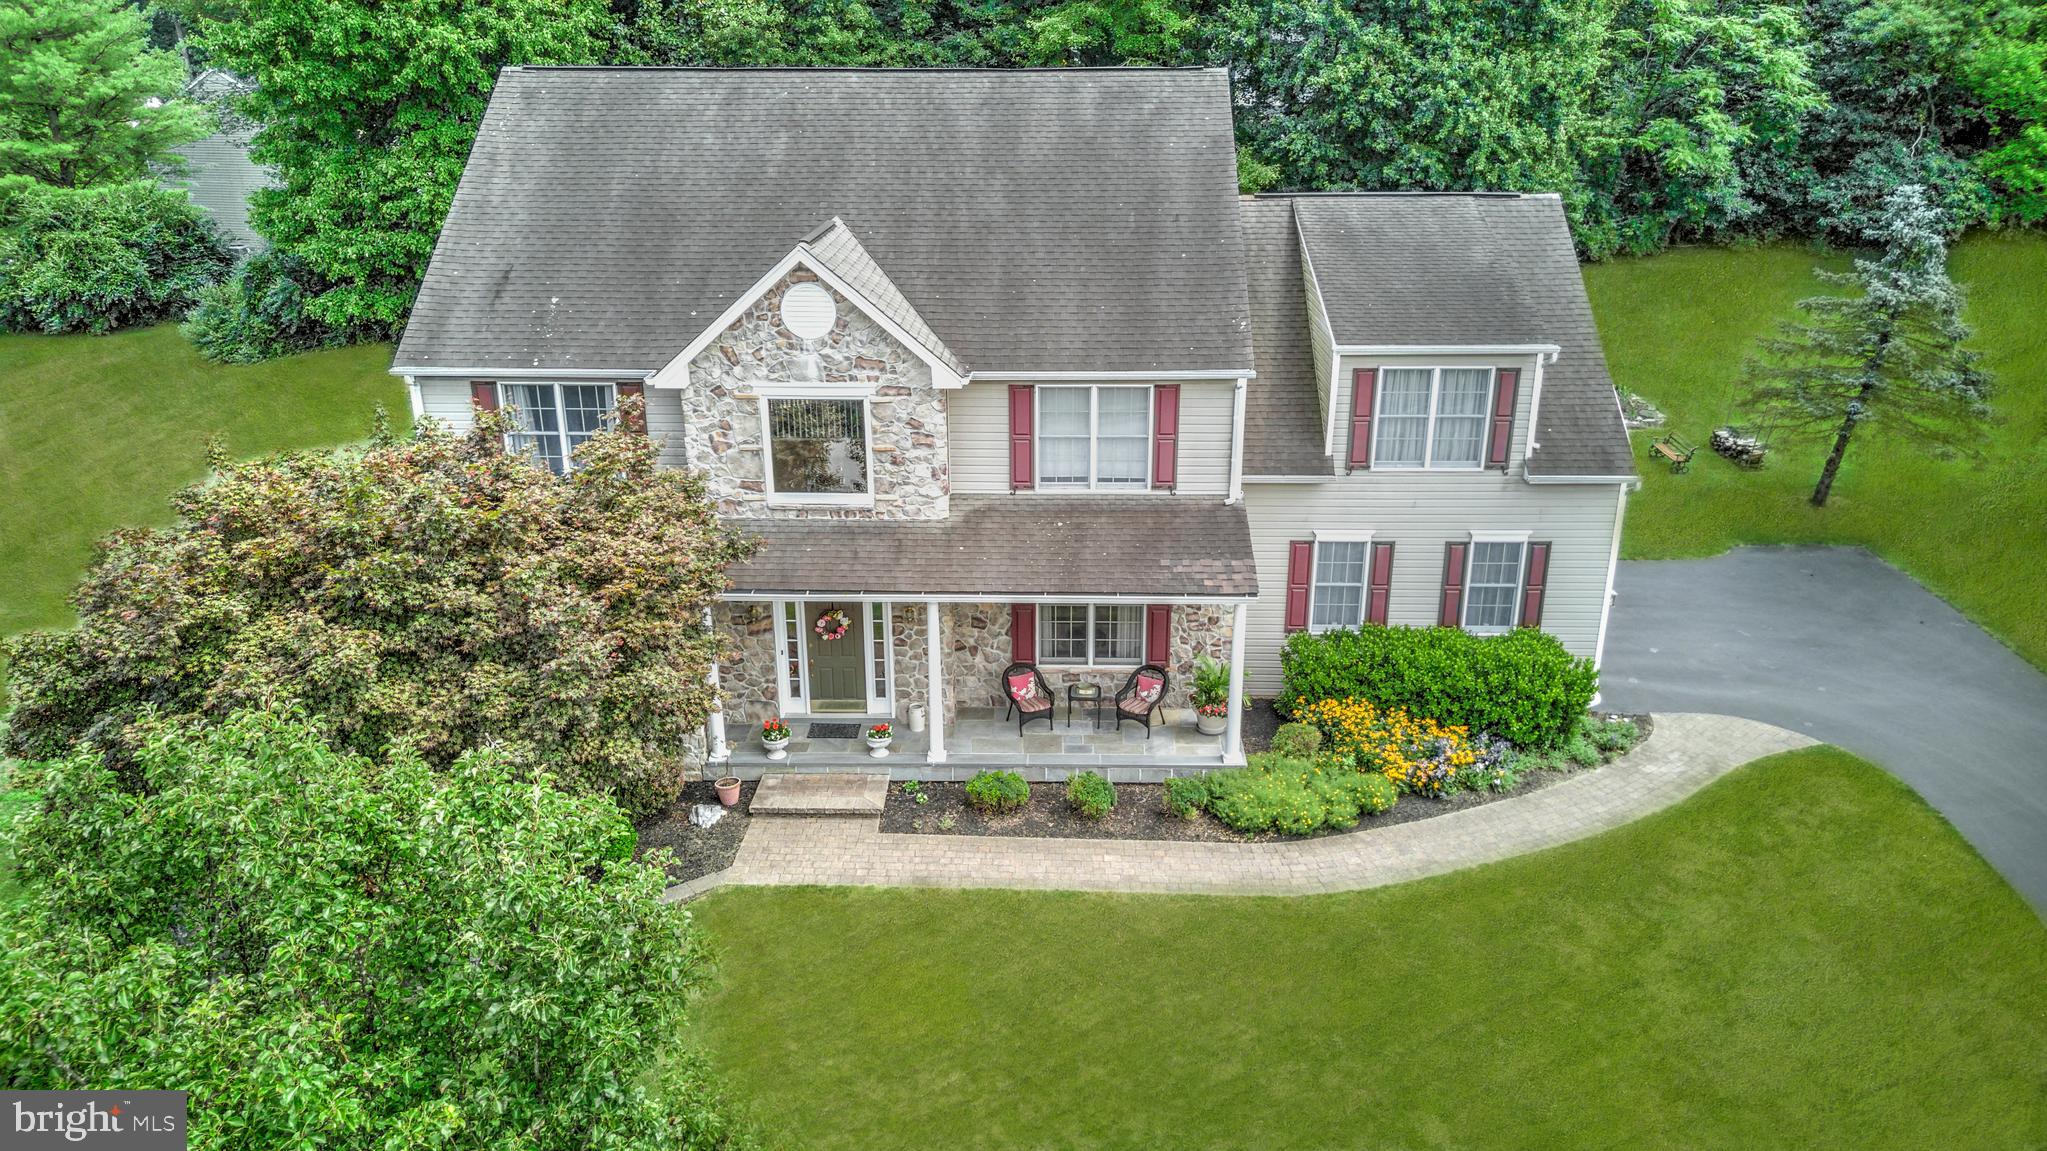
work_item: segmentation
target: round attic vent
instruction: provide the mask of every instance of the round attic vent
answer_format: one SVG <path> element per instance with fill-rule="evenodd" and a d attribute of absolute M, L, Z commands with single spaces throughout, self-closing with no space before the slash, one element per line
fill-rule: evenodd
<path fill-rule="evenodd" d="M 781 318 L 783 326 L 797 337 L 808 340 L 817 339 L 831 330 L 836 318 L 836 304 L 829 291 L 819 284 L 806 282 L 794 285 L 785 292 L 781 302 Z"/>

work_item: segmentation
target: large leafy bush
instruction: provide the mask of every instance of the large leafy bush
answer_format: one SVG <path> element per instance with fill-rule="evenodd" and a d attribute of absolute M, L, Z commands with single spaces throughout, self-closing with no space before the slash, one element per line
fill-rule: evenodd
<path fill-rule="evenodd" d="M 1475 732 L 1489 732 L 1524 747 L 1554 747 L 1568 737 L 1597 689 L 1597 672 L 1590 660 L 1571 656 L 1552 635 L 1533 629 L 1518 629 L 1504 636 L 1479 637 L 1454 628 L 1369 627 L 1316 633 L 1298 632 L 1289 637 L 1282 650 L 1283 692 L 1276 704 L 1290 716 L 1312 701 L 1355 698 Z"/>
<path fill-rule="evenodd" d="M 299 719 L 247 712 L 197 731 L 154 730 L 135 752 L 136 788 L 84 752 L 42 771 L 43 803 L 23 821 L 17 855 L 28 898 L 7 935 L 8 961 L 0 966 L 0 1083 L 34 1090 L 123 1083 L 190 1092 L 193 1148 L 358 1147 L 600 1147 L 627 1150 L 718 1145 L 723 1125 L 700 1091 L 649 1093 L 645 1075 L 677 1040 L 687 999 L 707 969 L 687 911 L 661 901 L 663 868 L 616 858 L 608 846 L 619 815 L 611 803 L 522 779 L 501 753 L 477 751 L 438 772 L 407 750 L 377 761 L 330 749 L 319 730 Z"/>
<path fill-rule="evenodd" d="M 506 417 L 486 412 L 464 437 L 427 427 L 412 440 L 224 465 L 212 481 L 176 496 L 174 526 L 114 533 L 76 595 L 78 627 L 8 640 L 14 712 L 9 738 L 16 754 L 55 759 L 82 742 L 122 762 L 143 715 L 219 718 L 246 706 L 300 702 L 340 748 L 372 756 L 404 743 L 434 766 L 448 766 L 472 748 L 499 747 L 512 764 L 549 770 L 572 791 L 608 791 L 638 815 L 670 800 L 686 776 L 685 741 L 702 726 L 715 695 L 705 677 L 718 644 L 703 611 L 724 585 L 723 568 L 748 547 L 720 527 L 695 474 L 655 468 L 656 446 L 636 432 L 603 432 L 578 450 L 581 467 L 565 478 L 501 449 Z"/>
<path fill-rule="evenodd" d="M 234 259 L 212 224 L 184 193 L 144 182 L 75 189 L 50 187 L 15 178 L 0 181 L 0 330 L 103 333 L 125 326 L 157 323 L 179 315 L 192 306 L 202 289 L 226 275 Z"/>
<path fill-rule="evenodd" d="M 268 249 L 245 262 L 229 280 L 205 288 L 180 330 L 206 358 L 217 362 L 251 363 L 276 356 L 349 343 L 358 333 L 332 327 L 309 314 L 306 303 L 323 289 L 323 282 L 303 259 Z"/>

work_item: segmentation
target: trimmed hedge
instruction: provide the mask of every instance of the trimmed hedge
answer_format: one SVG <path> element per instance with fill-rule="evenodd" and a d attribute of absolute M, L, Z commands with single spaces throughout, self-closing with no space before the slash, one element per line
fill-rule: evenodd
<path fill-rule="evenodd" d="M 1311 701 L 1359 697 L 1383 708 L 1403 708 L 1410 714 L 1502 737 L 1521 747 L 1552 748 L 1565 743 L 1588 708 L 1599 678 L 1590 660 L 1571 656 L 1553 635 L 1526 627 L 1502 636 L 1479 637 L 1455 628 L 1369 627 L 1317 633 L 1295 632 L 1282 648 L 1283 693 L 1275 705 L 1290 717 L 1295 707 Z"/>
<path fill-rule="evenodd" d="M 184 192 L 163 188 L 149 181 L 84 188 L 53 188 L 16 179 L 0 180 L 0 330 L 57 333 L 82 331 L 103 334 L 122 327 L 152 324 L 180 315 L 193 305 L 202 290 L 227 275 L 234 260 L 212 223 Z"/>
<path fill-rule="evenodd" d="M 991 814 L 1000 814 L 1019 809 L 1027 804 L 1030 796 L 1028 785 L 1019 773 L 1012 771 L 990 771 L 984 770 L 969 779 L 964 788 L 968 802 L 978 809 Z"/>

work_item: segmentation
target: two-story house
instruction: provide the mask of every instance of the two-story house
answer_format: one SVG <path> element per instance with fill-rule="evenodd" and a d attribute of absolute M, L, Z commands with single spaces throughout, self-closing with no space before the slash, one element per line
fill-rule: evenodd
<path fill-rule="evenodd" d="M 738 650 L 718 671 L 733 721 L 891 718 L 923 704 L 929 730 L 900 751 L 962 773 L 984 763 L 1182 767 L 1239 759 L 1240 702 L 1220 740 L 1183 730 L 1078 734 L 1063 711 L 1050 735 L 1002 724 L 1002 671 L 1014 661 L 1039 665 L 1056 693 L 1077 682 L 1114 686 L 1147 661 L 1170 670 L 1169 703 L 1183 704 L 1197 655 L 1223 660 L 1241 697 L 1280 688 L 1279 648 L 1289 631 L 1385 623 L 1552 630 L 1574 653 L 1599 657 L 1632 460 L 1557 198 L 1486 194 L 1238 196 L 1228 80 L 1220 70 L 756 70 L 521 68 L 502 74 L 395 360 L 419 415 L 466 426 L 476 405 L 513 408 L 523 431 L 509 444 L 559 470 L 626 392 L 641 394 L 665 463 L 703 471 L 721 513 L 765 542 L 711 615 Z M 733 755 L 721 715 L 706 734 L 712 759 Z M 852 747 L 818 741 L 815 763 L 852 763 Z"/>

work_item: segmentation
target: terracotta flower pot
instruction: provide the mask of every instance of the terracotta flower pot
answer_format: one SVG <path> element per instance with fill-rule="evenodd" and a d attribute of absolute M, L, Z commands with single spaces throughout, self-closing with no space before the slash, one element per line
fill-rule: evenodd
<path fill-rule="evenodd" d="M 741 782 L 737 777 L 725 776 L 716 780 L 714 784 L 720 803 L 724 806 L 729 808 L 735 806 L 739 800 L 741 788 Z"/>

